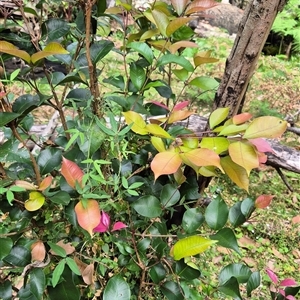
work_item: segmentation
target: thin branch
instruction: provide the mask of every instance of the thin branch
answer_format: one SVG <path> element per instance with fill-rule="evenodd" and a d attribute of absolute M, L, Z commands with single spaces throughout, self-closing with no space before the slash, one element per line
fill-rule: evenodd
<path fill-rule="evenodd" d="M 291 192 L 294 192 L 293 188 L 292 188 L 288 182 L 286 177 L 285 176 L 282 172 L 280 168 L 279 167 L 275 167 L 275 169 L 279 175 L 286 186 Z"/>

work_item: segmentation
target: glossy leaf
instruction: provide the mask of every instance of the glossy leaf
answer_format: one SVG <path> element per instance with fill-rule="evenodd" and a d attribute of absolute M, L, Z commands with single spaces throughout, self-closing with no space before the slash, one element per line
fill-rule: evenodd
<path fill-rule="evenodd" d="M 166 271 L 164 267 L 161 263 L 157 263 L 159 264 L 155 264 L 149 271 L 149 275 L 152 281 L 157 284 L 166 278 Z"/>
<path fill-rule="evenodd" d="M 252 118 L 252 115 L 249 113 L 243 113 L 233 116 L 232 120 L 233 124 L 238 125 L 242 124 L 248 121 Z"/>
<path fill-rule="evenodd" d="M 109 279 L 104 289 L 103 298 L 103 300 L 110 300 L 114 299 L 123 300 L 130 300 L 131 295 L 130 288 L 128 284 L 120 275 L 116 275 Z"/>
<path fill-rule="evenodd" d="M 100 215 L 100 211 L 98 203 L 96 200 L 81 200 L 76 204 L 75 209 L 76 214 L 79 225 L 84 229 L 92 236 L 93 236 L 93 230 L 99 223 L 99 221 L 101 217 Z"/>
<path fill-rule="evenodd" d="M 200 236 L 191 236 L 182 239 L 175 243 L 171 250 L 170 255 L 173 256 L 174 260 L 179 260 L 185 257 L 192 256 L 199 254 L 205 251 L 212 245 L 217 242 Z"/>
<path fill-rule="evenodd" d="M 237 280 L 235 277 L 231 277 L 225 282 L 220 285 L 219 284 L 218 290 L 234 299 L 238 300 L 242 300 L 241 293 L 240 295 L 239 285 Z"/>
<path fill-rule="evenodd" d="M 241 202 L 237 202 L 230 208 L 229 213 L 229 220 L 231 224 L 235 227 L 242 225 L 246 220 L 246 218 L 244 214 L 242 213 L 241 208 Z"/>
<path fill-rule="evenodd" d="M 260 273 L 261 272 L 257 271 L 251 274 L 247 282 L 247 296 L 249 297 L 251 296 L 251 292 L 255 289 L 259 287 L 261 283 Z"/>
<path fill-rule="evenodd" d="M 44 260 L 46 256 L 46 249 L 44 243 L 41 241 L 37 241 L 31 245 L 31 259 L 32 261 L 36 261 L 40 262 L 44 261 Z"/>
<path fill-rule="evenodd" d="M 42 193 L 41 193 L 37 191 L 33 191 L 29 193 L 29 199 L 25 201 L 24 207 L 25 205 L 26 210 L 31 211 L 35 211 L 41 208 L 43 205 L 45 201 L 45 198 Z"/>
<path fill-rule="evenodd" d="M 255 207 L 258 208 L 263 209 L 269 206 L 270 205 L 272 200 L 275 196 L 273 195 L 268 195 L 264 194 L 259 196 L 258 196 L 256 200 L 255 201 Z"/>
<path fill-rule="evenodd" d="M 231 249 L 235 251 L 239 254 L 241 255 L 241 253 L 239 249 L 236 237 L 232 229 L 228 228 L 223 228 L 220 230 L 215 234 L 210 236 L 211 239 L 216 240 L 217 240 L 217 244 L 223 247 Z"/>
<path fill-rule="evenodd" d="M 246 143 L 244 142 L 238 141 L 230 144 L 228 149 L 230 157 L 231 157 L 232 161 L 244 168 L 247 171 L 248 177 L 252 169 L 257 168 L 258 168 L 259 164 L 259 162 L 257 154 L 254 148 L 251 144 Z"/>
<path fill-rule="evenodd" d="M 35 64 L 38 61 L 46 57 L 54 55 L 63 54 L 68 54 L 69 52 L 62 47 L 62 45 L 56 42 L 52 42 L 48 44 L 43 50 L 33 54 L 31 57 L 31 61 Z"/>
<path fill-rule="evenodd" d="M 62 160 L 61 173 L 64 177 L 69 185 L 73 188 L 77 187 L 76 186 L 76 182 L 81 185 L 82 185 L 82 180 L 84 173 L 79 166 L 75 163 L 63 157 Z"/>
<path fill-rule="evenodd" d="M 192 233 L 194 232 L 201 226 L 204 221 L 204 217 L 199 208 L 190 208 L 186 210 L 183 216 L 182 222 L 182 226 L 186 233 Z"/>
<path fill-rule="evenodd" d="M 199 149 L 194 149 L 186 152 L 180 153 L 180 156 L 184 163 L 188 165 L 192 164 L 198 166 L 196 167 L 207 166 L 215 166 L 219 168 L 219 169 L 223 171 L 223 170 L 220 163 L 220 157 L 213 151 L 208 149 L 202 148 L 197 148 Z"/>
<path fill-rule="evenodd" d="M 169 37 L 178 29 L 192 20 L 196 18 L 194 17 L 180 17 L 173 20 L 167 25 L 166 32 L 166 36 Z"/>
<path fill-rule="evenodd" d="M 226 156 L 221 158 L 221 163 L 222 167 L 231 180 L 241 188 L 245 189 L 248 193 L 249 183 L 249 177 L 248 179 L 247 171 L 242 167 L 233 162 L 231 158 L 228 156 Z"/>
<path fill-rule="evenodd" d="M 124 115 L 127 125 L 131 125 L 132 124 L 131 130 L 136 133 L 141 135 L 145 135 L 148 134 L 148 130 L 146 128 L 146 124 L 144 120 L 141 115 L 133 111 L 122 112 L 123 116 Z"/>
<path fill-rule="evenodd" d="M 175 271 L 178 276 L 183 279 L 189 281 L 191 281 L 199 277 L 201 274 L 198 268 L 194 268 L 188 265 L 185 261 L 186 260 L 181 259 L 181 260 L 175 262 Z"/>
<path fill-rule="evenodd" d="M 276 138 L 281 136 L 285 131 L 287 127 L 287 121 L 282 120 L 279 118 L 271 116 L 264 116 L 255 119 L 252 121 L 247 129 L 244 134 L 244 138 L 246 139 L 265 138 Z"/>
<path fill-rule="evenodd" d="M 153 53 L 151 49 L 146 43 L 138 42 L 131 42 L 126 46 L 136 51 L 146 59 L 149 63 L 150 64 L 152 64 L 154 56 L 153 57 Z"/>
<path fill-rule="evenodd" d="M 169 300 L 183 300 L 184 298 L 180 287 L 177 282 L 169 281 L 165 281 L 160 287 L 161 290 L 165 297 Z"/>
<path fill-rule="evenodd" d="M 274 284 L 277 284 L 278 282 L 278 278 L 276 274 L 270 269 L 266 269 L 266 272 L 269 277 Z"/>
<path fill-rule="evenodd" d="M 209 118 L 209 125 L 211 129 L 218 125 L 226 119 L 229 113 L 229 108 L 227 107 L 223 108 L 218 108 L 212 112 Z"/>
<path fill-rule="evenodd" d="M 289 278 L 282 280 L 279 284 L 279 286 L 285 287 L 296 286 L 297 284 L 297 283 L 294 279 L 290 278 Z"/>
<path fill-rule="evenodd" d="M 151 163 L 151 169 L 153 172 L 155 176 L 155 181 L 159 176 L 164 175 L 174 174 L 178 169 L 181 165 L 182 161 L 179 154 L 175 152 L 171 152 L 165 151 L 167 152 L 161 152 L 155 155 L 155 156 Z"/>
<path fill-rule="evenodd" d="M 229 210 L 226 204 L 222 198 L 220 197 L 215 198 L 217 199 L 213 199 L 206 209 L 205 214 L 205 218 L 206 222 L 211 229 L 218 230 L 220 229 L 226 224 L 228 216 Z"/>
<path fill-rule="evenodd" d="M 188 0 L 171 0 L 172 5 L 174 8 L 176 12 L 179 16 L 182 14 L 186 7 L 188 2 Z"/>
<path fill-rule="evenodd" d="M 168 24 L 169 24 L 169 19 L 167 15 L 161 11 L 157 10 L 158 9 L 154 9 L 151 11 L 155 24 L 159 30 L 162 35 L 166 37 L 168 36 L 166 32 Z"/>
<path fill-rule="evenodd" d="M 152 136 L 151 137 L 151 142 L 152 144 L 158 152 L 162 152 L 166 151 L 164 142 L 163 141 L 160 137 Z"/>
<path fill-rule="evenodd" d="M 105 232 L 109 231 L 110 227 L 110 217 L 106 212 L 102 211 L 101 214 L 100 223 L 95 227 L 94 227 L 93 231 L 96 232 Z"/>
<path fill-rule="evenodd" d="M 242 133 L 247 129 L 249 125 L 247 124 L 238 125 L 230 124 L 232 125 L 225 126 L 224 125 L 222 129 L 219 133 L 219 135 L 227 136 L 231 136 Z"/>
<path fill-rule="evenodd" d="M 22 50 L 19 50 L 17 47 L 10 43 L 6 41 L 0 41 L 0 52 L 9 54 L 10 55 L 14 55 L 12 56 L 18 57 L 22 59 L 28 63 L 32 62 L 31 61 L 30 55 L 26 52 Z"/>
<path fill-rule="evenodd" d="M 178 188 L 171 184 L 167 184 L 163 186 L 160 196 L 161 203 L 165 208 L 170 207 L 176 204 L 180 199 L 180 193 L 178 189 Z"/>
<path fill-rule="evenodd" d="M 189 85 L 195 86 L 199 88 L 204 91 L 213 90 L 214 90 L 218 87 L 219 83 L 213 78 L 205 76 L 204 76 L 195 77 L 195 78 L 189 82 Z"/>
<path fill-rule="evenodd" d="M 199 47 L 198 44 L 195 43 L 190 41 L 178 41 L 169 46 L 168 49 L 172 54 L 175 54 L 179 49 L 184 48 L 197 48 Z M 174 74 L 176 74 L 175 70 L 173 70 Z"/>
<path fill-rule="evenodd" d="M 184 146 L 185 147 L 191 149 L 191 150 L 194 149 L 198 148 L 199 142 L 199 138 L 197 137 L 185 137 L 181 138 L 181 139 Z M 204 146 L 203 148 L 205 148 Z"/>
<path fill-rule="evenodd" d="M 66 252 L 65 248 L 60 245 L 59 244 L 59 243 L 56 244 L 49 241 L 47 243 L 51 249 L 50 252 L 52 255 L 59 256 L 63 258 L 65 258 L 67 256 L 67 252 Z"/>
<path fill-rule="evenodd" d="M 173 137 L 161 127 L 159 125 L 155 124 L 147 124 L 146 126 L 146 130 L 151 134 L 157 137 L 164 138 L 173 139 Z"/>
<path fill-rule="evenodd" d="M 43 191 L 49 187 L 50 187 L 50 186 L 52 182 L 53 178 L 52 176 L 48 176 L 44 178 L 39 186 L 38 190 Z"/>
<path fill-rule="evenodd" d="M 13 242 L 11 238 L 1 238 L 0 236 L 0 245 L 1 243 L 0 252 L 0 260 L 1 262 L 3 258 L 9 254 L 11 249 L 12 249 L 13 245 Z"/>
<path fill-rule="evenodd" d="M 189 72 L 193 72 L 194 71 L 194 67 L 192 65 L 187 59 L 182 56 L 178 56 L 173 54 L 165 54 L 158 59 L 157 64 L 158 67 L 161 66 L 172 63 L 177 64 L 184 68 L 185 69 Z"/>
<path fill-rule="evenodd" d="M 190 101 L 188 100 L 184 101 L 178 103 L 174 106 L 174 110 L 181 110 L 187 107 L 190 103 Z"/>
<path fill-rule="evenodd" d="M 44 272 L 42 268 L 32 268 L 34 269 L 30 271 L 30 283 L 29 281 L 30 290 L 31 294 L 37 299 L 42 299 L 46 285 L 46 280 Z"/>
<path fill-rule="evenodd" d="M 58 283 L 64 270 L 66 261 L 65 260 L 61 260 L 56 266 L 52 274 L 52 286 L 55 287 Z"/>
<path fill-rule="evenodd" d="M 0 127 L 2 127 L 6 125 L 12 121 L 18 118 L 20 115 L 19 113 L 7 112 L 0 112 Z"/>
<path fill-rule="evenodd" d="M 230 279 L 230 278 L 235 277 L 237 280 L 239 284 L 247 282 L 252 273 L 249 267 L 243 264 L 242 264 L 233 263 L 228 265 L 222 269 L 219 275 L 219 283 L 222 285 Z"/>
<path fill-rule="evenodd" d="M 31 255 L 29 250 L 23 246 L 19 246 L 19 245 L 13 247 L 10 252 L 7 256 L 3 258 L 3 261 L 11 265 L 15 266 L 24 267 L 30 263 L 30 261 Z"/>
<path fill-rule="evenodd" d="M 146 79 L 146 74 L 143 68 L 140 66 L 134 63 L 133 62 L 130 66 L 130 78 L 132 82 L 136 89 L 141 90 L 143 86 Z"/>
<path fill-rule="evenodd" d="M 159 217 L 162 212 L 162 210 L 160 202 L 155 196 L 147 195 L 141 197 L 137 200 L 132 203 L 132 206 L 137 213 L 145 217 L 152 218 Z"/>
<path fill-rule="evenodd" d="M 40 168 L 40 171 L 42 175 L 44 175 L 48 174 L 54 170 L 54 169 L 59 168 L 59 166 L 61 162 L 62 156 L 62 152 L 60 149 L 53 147 L 49 148 L 44 149 L 46 150 L 41 151 L 39 155 L 38 154 L 37 162 Z"/>
<path fill-rule="evenodd" d="M 230 144 L 227 138 L 221 137 L 203 137 L 200 143 L 201 148 L 204 148 L 209 149 L 213 151 L 218 154 L 222 153 L 228 150 L 229 144 Z"/>
<path fill-rule="evenodd" d="M 7 280 L 3 280 L 0 286 L 0 299 L 5 300 L 9 300 L 13 299 L 12 296 L 12 285 L 10 280 L 8 278 Z"/>
<path fill-rule="evenodd" d="M 190 3 L 185 12 L 186 16 L 187 15 L 198 12 L 202 11 L 206 11 L 205 10 L 213 7 L 217 5 L 217 2 L 213 0 L 194 0 L 194 1 Z"/>

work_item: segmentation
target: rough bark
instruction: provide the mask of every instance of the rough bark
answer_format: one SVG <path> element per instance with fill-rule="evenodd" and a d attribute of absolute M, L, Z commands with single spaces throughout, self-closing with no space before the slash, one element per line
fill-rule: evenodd
<path fill-rule="evenodd" d="M 272 26 L 274 20 L 278 12 L 282 10 L 287 1 L 288 0 L 251 0 L 245 10 L 232 50 L 226 62 L 225 72 L 215 97 L 215 103 L 214 108 L 221 107 L 230 107 L 230 116 L 237 114 L 242 109 L 246 91 L 250 80 L 256 67 L 257 62 L 261 52 Z"/>

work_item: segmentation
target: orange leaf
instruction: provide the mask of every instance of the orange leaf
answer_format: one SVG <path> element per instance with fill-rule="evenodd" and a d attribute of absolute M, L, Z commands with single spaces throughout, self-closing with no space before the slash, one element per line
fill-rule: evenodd
<path fill-rule="evenodd" d="M 244 134 L 244 138 L 247 139 L 253 139 L 262 137 L 267 138 L 276 138 L 281 136 L 285 131 L 287 127 L 287 121 L 285 121 L 279 118 L 271 116 L 264 116 L 254 119 L 253 121 L 246 130 Z"/>
<path fill-rule="evenodd" d="M 199 47 L 198 44 L 195 43 L 190 41 L 180 41 L 175 43 L 169 46 L 171 47 L 168 48 L 171 53 L 174 54 L 176 53 L 178 49 L 183 48 L 194 48 Z"/>
<path fill-rule="evenodd" d="M 220 157 L 213 151 L 209 149 L 201 148 L 197 148 L 199 149 L 195 149 L 185 152 L 179 154 L 185 164 L 190 165 L 192 164 L 198 167 L 207 166 L 214 166 L 218 167 L 221 171 L 223 171 L 222 167 L 220 163 Z"/>
<path fill-rule="evenodd" d="M 249 113 L 242 113 L 237 115 L 236 115 L 232 118 L 233 124 L 238 125 L 246 122 L 252 118 L 252 115 Z"/>
<path fill-rule="evenodd" d="M 93 264 L 89 264 L 84 270 L 82 273 L 82 277 L 84 282 L 88 285 L 91 285 L 93 282 L 94 266 Z"/>
<path fill-rule="evenodd" d="M 233 182 L 239 186 L 239 187 L 245 189 L 248 193 L 249 183 L 249 179 L 246 170 L 242 167 L 233 162 L 231 158 L 228 156 L 221 158 L 221 164 L 225 172 Z"/>
<path fill-rule="evenodd" d="M 93 229 L 99 224 L 101 219 L 99 206 L 97 201 L 92 199 L 90 200 L 82 200 L 77 203 L 75 207 L 75 211 L 79 225 L 84 229 L 89 232 L 90 235 L 93 236 Z"/>
<path fill-rule="evenodd" d="M 43 191 L 49 187 L 51 185 L 53 178 L 52 176 L 47 176 L 47 177 L 43 179 L 43 180 L 39 186 L 38 190 Z"/>
<path fill-rule="evenodd" d="M 184 10 L 185 9 L 188 2 L 188 0 L 171 0 L 171 2 L 178 15 L 181 15 Z"/>
<path fill-rule="evenodd" d="M 255 201 L 255 207 L 258 208 L 263 209 L 269 206 L 271 202 L 274 197 L 273 195 L 268 195 L 262 194 L 264 195 L 260 195 Z"/>
<path fill-rule="evenodd" d="M 195 113 L 194 112 L 188 111 L 179 111 L 175 110 L 177 111 L 173 111 L 170 115 L 168 119 L 168 124 L 173 124 L 171 123 L 177 122 L 183 120 L 187 118 L 191 115 Z"/>
<path fill-rule="evenodd" d="M 167 175 L 175 173 L 181 165 L 182 161 L 178 153 L 176 152 L 159 152 L 161 153 L 156 154 L 152 162 L 151 163 L 151 169 L 153 172 L 155 176 L 155 180 L 161 175 Z"/>
<path fill-rule="evenodd" d="M 63 157 L 62 160 L 61 174 L 63 175 L 69 185 L 73 188 L 75 188 L 76 184 L 76 180 L 80 185 L 82 184 L 82 180 L 84 173 L 79 167 L 77 164 Z"/>
<path fill-rule="evenodd" d="M 72 253 L 76 250 L 74 246 L 70 243 L 65 243 L 64 240 L 61 240 L 57 243 L 55 244 L 57 245 L 64 249 L 65 250 L 67 255 L 73 254 Z"/>
<path fill-rule="evenodd" d="M 40 262 L 44 261 L 44 260 L 46 256 L 46 250 L 44 245 L 42 241 L 37 241 L 31 245 L 31 259 L 33 262 L 36 261 Z"/>
<path fill-rule="evenodd" d="M 185 13 L 187 15 L 201 11 L 203 11 L 207 9 L 211 8 L 219 4 L 216 1 L 212 0 L 194 0 L 188 7 Z"/>
<path fill-rule="evenodd" d="M 235 163 L 243 167 L 247 172 L 248 176 L 249 176 L 251 170 L 258 167 L 259 165 L 259 161 L 258 156 L 255 150 L 253 145 L 243 142 L 238 141 L 233 143 L 229 145 L 228 151 L 231 158 Z"/>

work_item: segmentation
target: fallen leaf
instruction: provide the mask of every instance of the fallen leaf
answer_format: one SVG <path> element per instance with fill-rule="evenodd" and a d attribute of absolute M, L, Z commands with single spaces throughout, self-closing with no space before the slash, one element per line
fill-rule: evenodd
<path fill-rule="evenodd" d="M 56 244 L 61 247 L 65 250 L 67 255 L 68 255 L 72 254 L 75 250 L 75 247 L 70 243 L 64 243 L 64 240 L 61 240 Z"/>
<path fill-rule="evenodd" d="M 32 261 L 36 261 L 40 262 L 44 261 L 44 260 L 46 256 L 46 250 L 43 242 L 41 241 L 37 241 L 31 245 L 31 259 Z"/>

